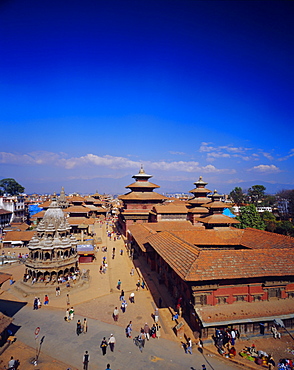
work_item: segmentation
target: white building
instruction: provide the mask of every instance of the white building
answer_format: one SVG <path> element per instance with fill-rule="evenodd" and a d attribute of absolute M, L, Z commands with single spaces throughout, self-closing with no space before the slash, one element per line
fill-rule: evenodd
<path fill-rule="evenodd" d="M 24 197 L 20 195 L 16 196 L 1 196 L 0 199 L 0 209 L 3 209 L 7 211 L 11 212 L 11 216 L 10 223 L 13 222 L 24 222 L 25 218 L 25 208 Z"/>

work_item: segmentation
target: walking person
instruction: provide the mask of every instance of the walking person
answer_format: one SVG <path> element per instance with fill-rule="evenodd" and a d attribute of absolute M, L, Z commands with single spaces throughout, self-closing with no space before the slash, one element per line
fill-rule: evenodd
<path fill-rule="evenodd" d="M 127 338 L 131 338 L 132 336 L 131 337 L 132 331 L 132 321 L 130 321 L 125 330 L 126 332 L 126 336 Z"/>
<path fill-rule="evenodd" d="M 123 301 L 124 299 L 124 290 L 122 289 L 120 296 L 120 300 Z"/>
<path fill-rule="evenodd" d="M 36 297 L 35 296 L 34 301 L 33 308 L 34 310 L 38 310 L 38 298 Z"/>
<path fill-rule="evenodd" d="M 107 366 L 105 370 L 111 370 L 110 365 L 111 364 L 107 364 Z"/>
<path fill-rule="evenodd" d="M 114 352 L 114 348 L 116 341 L 114 336 L 113 335 L 112 333 L 108 341 L 108 343 L 110 347 L 110 349 L 113 353 Z"/>
<path fill-rule="evenodd" d="M 14 356 L 11 356 L 10 361 L 8 363 L 8 370 L 14 370 L 15 368 L 15 362 L 16 362 L 13 357 Z"/>
<path fill-rule="evenodd" d="M 134 276 L 134 268 L 132 266 L 130 273 L 131 276 Z"/>
<path fill-rule="evenodd" d="M 40 298 L 37 298 L 38 309 L 39 309 L 43 306 L 42 305 Z"/>
<path fill-rule="evenodd" d="M 80 320 L 78 320 L 76 330 L 76 334 L 79 336 L 81 334 L 82 330 L 82 328 Z"/>
<path fill-rule="evenodd" d="M 119 311 L 117 307 L 116 306 L 113 312 L 113 318 L 116 323 L 118 321 Z"/>
<path fill-rule="evenodd" d="M 145 345 L 146 334 L 145 336 L 144 329 L 143 330 L 142 328 L 139 336 L 139 340 L 141 341 L 141 345 L 143 349 Z M 142 353 L 142 350 L 141 351 Z"/>
<path fill-rule="evenodd" d="M 69 311 L 69 320 L 73 320 L 74 318 L 74 310 L 72 306 Z"/>
<path fill-rule="evenodd" d="M 121 282 L 119 278 L 117 285 L 117 289 L 120 290 L 121 286 Z"/>
<path fill-rule="evenodd" d="M 67 308 L 64 319 L 65 321 L 70 322 L 70 316 L 69 309 Z"/>
<path fill-rule="evenodd" d="M 186 351 L 185 349 L 186 354 L 190 353 L 192 356 L 192 341 L 190 337 L 189 339 L 188 337 L 187 342 Z"/>
<path fill-rule="evenodd" d="M 60 292 L 60 288 L 58 285 L 56 288 L 56 297 L 59 296 L 60 296 L 61 290 Z"/>
<path fill-rule="evenodd" d="M 85 318 L 84 317 L 82 328 L 83 333 L 86 334 L 88 329 L 87 319 Z"/>
<path fill-rule="evenodd" d="M 124 299 L 121 304 L 121 309 L 123 313 L 125 313 L 127 305 L 127 303 Z"/>
<path fill-rule="evenodd" d="M 66 302 L 67 306 L 70 306 L 70 298 L 68 293 L 66 296 Z"/>
<path fill-rule="evenodd" d="M 85 353 L 83 357 L 83 370 L 88 370 L 89 359 L 90 357 L 87 350 L 86 352 L 85 350 Z"/>
<path fill-rule="evenodd" d="M 106 340 L 106 337 L 103 337 L 103 340 L 101 342 L 100 347 L 102 351 L 103 356 L 106 355 L 107 348 L 108 344 Z"/>
<path fill-rule="evenodd" d="M 148 324 L 146 323 L 145 322 L 144 328 L 144 332 L 147 340 L 149 341 L 150 335 L 150 328 Z"/>
<path fill-rule="evenodd" d="M 49 303 L 49 299 L 48 295 L 45 295 L 44 301 L 44 305 L 48 305 Z"/>
<path fill-rule="evenodd" d="M 136 290 L 139 291 L 141 283 L 140 285 L 140 280 L 139 278 L 136 284 L 136 288 L 137 286 Z"/>
<path fill-rule="evenodd" d="M 132 292 L 129 297 L 129 299 L 131 303 L 135 303 L 134 298 L 135 294 Z"/>

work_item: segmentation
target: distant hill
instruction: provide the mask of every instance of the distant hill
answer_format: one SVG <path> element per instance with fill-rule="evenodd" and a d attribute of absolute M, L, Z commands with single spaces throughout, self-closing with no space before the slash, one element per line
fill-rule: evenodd
<path fill-rule="evenodd" d="M 92 194 L 96 192 L 110 194 L 125 194 L 131 190 L 124 188 L 133 182 L 132 176 L 126 176 L 124 177 L 115 179 L 105 178 L 96 178 L 87 180 L 79 179 L 75 179 L 61 182 L 60 179 L 54 182 L 42 183 L 33 182 L 27 183 L 22 183 L 28 194 L 37 193 L 47 194 L 60 193 L 61 187 L 64 186 L 66 194 L 76 192 L 83 194 Z M 229 194 L 236 186 L 240 187 L 244 190 L 246 190 L 254 185 L 261 185 L 265 186 L 267 194 L 275 194 L 284 189 L 294 189 L 294 185 L 284 184 L 274 184 L 261 181 L 254 181 L 250 182 L 246 182 L 233 184 L 215 183 L 208 183 L 207 188 L 214 192 L 215 188 L 220 194 Z M 197 179 L 193 181 L 165 181 L 157 180 L 154 175 L 154 183 L 158 184 L 160 188 L 156 190 L 159 193 L 183 193 L 187 194 L 195 187 L 194 183 Z"/>

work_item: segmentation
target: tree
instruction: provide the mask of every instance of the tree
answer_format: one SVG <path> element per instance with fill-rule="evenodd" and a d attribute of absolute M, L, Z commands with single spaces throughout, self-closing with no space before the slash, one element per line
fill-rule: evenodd
<path fill-rule="evenodd" d="M 253 188 L 249 188 L 248 191 L 248 196 L 250 197 L 251 201 L 254 205 L 256 205 L 261 201 L 262 201 L 265 195 L 265 192 L 266 188 L 262 185 L 255 185 L 251 187 Z"/>
<path fill-rule="evenodd" d="M 239 206 L 244 203 L 245 197 L 245 196 L 241 187 L 235 187 L 229 194 L 231 198 L 237 206 Z"/>
<path fill-rule="evenodd" d="M 275 231 L 277 233 L 284 235 L 290 236 L 294 236 L 294 228 L 293 224 L 289 221 L 281 221 L 277 223 L 277 227 Z"/>
<path fill-rule="evenodd" d="M 17 195 L 24 192 L 24 190 L 26 189 L 13 179 L 11 178 L 8 178 L 0 180 L 0 190 L 2 193 L 3 194 L 5 193 L 12 196 Z"/>
<path fill-rule="evenodd" d="M 261 230 L 265 230 L 265 224 L 257 211 L 255 206 L 252 204 L 250 205 L 241 207 L 240 210 L 240 215 L 236 217 L 240 222 L 241 223 L 235 226 L 242 229 L 249 228 L 253 228 Z"/>
<path fill-rule="evenodd" d="M 276 202 L 276 196 L 272 195 L 265 195 L 262 201 L 261 206 L 268 207 L 272 207 Z"/>
<path fill-rule="evenodd" d="M 265 224 L 265 230 L 270 232 L 274 232 L 275 231 L 277 226 L 276 219 L 276 218 L 273 213 L 269 212 L 270 211 L 266 211 L 261 214 L 261 217 Z"/>

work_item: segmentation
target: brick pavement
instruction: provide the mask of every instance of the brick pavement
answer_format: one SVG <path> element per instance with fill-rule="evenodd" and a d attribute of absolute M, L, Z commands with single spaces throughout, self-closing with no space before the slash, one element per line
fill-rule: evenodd
<path fill-rule="evenodd" d="M 80 290 L 62 288 L 61 297 L 50 296 L 50 302 L 49 307 L 66 310 L 66 292 L 69 291 L 71 303 L 74 307 L 77 314 L 83 316 L 119 326 L 124 328 L 131 319 L 133 322 L 133 330 L 138 332 L 146 321 L 150 326 L 153 322 L 151 315 L 158 304 L 159 296 L 162 300 L 162 308 L 160 308 L 160 323 L 162 327 L 161 336 L 166 339 L 179 341 L 183 338 L 177 338 L 172 329 L 176 322 L 171 320 L 174 303 L 166 287 L 159 283 L 157 273 L 145 268 L 144 260 L 140 259 L 131 261 L 127 255 L 124 245 L 124 240 L 109 240 L 106 236 L 106 230 L 105 223 L 101 229 L 97 223 L 95 227 L 96 236 L 102 238 L 102 244 L 99 244 L 99 249 L 96 253 L 96 260 L 90 264 L 82 264 L 81 268 L 90 269 L 90 282 L 88 288 Z M 128 297 L 131 292 L 135 292 L 135 304 L 128 303 L 126 313 L 120 313 L 118 322 L 114 323 L 112 316 L 113 309 L 120 304 L 119 298 L 120 292 L 116 286 L 119 278 L 122 283 L 122 288 L 125 292 L 125 297 Z M 136 267 L 144 277 L 148 289 L 136 291 L 136 284 L 138 277 L 137 269 L 134 276 L 129 275 L 132 266 Z M 22 278 L 24 271 L 24 265 L 15 265 L 4 268 L 2 271 L 12 273 L 16 281 Z M 12 288 L 7 281 L 3 286 L 3 292 L 0 299 L 19 300 L 19 297 L 14 297 Z M 106 274 L 100 274 L 99 269 L 103 256 L 107 256 L 108 268 Z M 267 348 L 274 348 L 272 344 L 273 340 L 262 341 L 262 349 L 267 351 Z M 5 353 L 5 357 L 10 356 L 11 350 L 19 351 L 15 342 Z M 206 343 L 205 348 L 218 356 L 212 344 Z M 256 366 L 247 360 L 241 359 L 235 359 L 238 361 L 245 362 L 245 367 Z M 193 337 L 188 325 L 184 325 L 186 336 Z M 116 254 L 114 259 L 111 258 L 113 246 L 116 248 Z M 102 252 L 101 247 L 107 245 L 107 252 Z M 240 341 L 240 346 L 244 346 L 245 341 Z M 45 359 L 43 369 L 47 370 Z M 120 255 L 120 249 L 123 249 L 123 255 Z M 284 340 L 280 342 L 282 347 L 282 342 L 287 345 Z M 22 349 L 23 344 L 20 344 L 20 349 Z M 279 354 L 285 350 L 282 348 Z M 49 363 L 53 359 L 48 359 Z M 243 348 L 237 348 L 237 351 Z M 59 369 L 56 364 L 56 369 Z"/>

